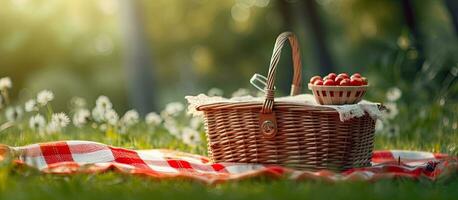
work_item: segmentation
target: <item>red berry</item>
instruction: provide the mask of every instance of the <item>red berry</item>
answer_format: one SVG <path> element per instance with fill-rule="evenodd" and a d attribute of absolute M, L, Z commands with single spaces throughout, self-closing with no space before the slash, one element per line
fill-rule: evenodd
<path fill-rule="evenodd" d="M 310 79 L 310 83 L 313 84 L 314 84 L 314 82 L 318 80 L 322 80 L 323 79 L 319 76 L 314 76 Z"/>
<path fill-rule="evenodd" d="M 346 78 L 350 78 L 348 74 L 346 73 L 341 73 L 337 75 L 337 77 L 342 76 L 340 77 Z"/>
<path fill-rule="evenodd" d="M 353 78 L 361 78 L 361 75 L 359 73 L 355 73 L 350 77 Z"/>
<path fill-rule="evenodd" d="M 335 85 L 335 81 L 331 80 L 332 79 L 327 79 L 329 80 L 324 81 L 324 85 L 330 86 L 334 86 Z"/>
<path fill-rule="evenodd" d="M 368 81 L 366 77 L 362 77 L 362 79 L 361 77 L 363 85 L 368 85 Z"/>
<path fill-rule="evenodd" d="M 327 75 L 328 79 L 335 80 L 335 79 L 337 75 L 334 73 L 330 73 Z"/>
<path fill-rule="evenodd" d="M 323 81 L 322 80 L 318 80 L 313 83 L 315 85 L 323 85 Z"/>
<path fill-rule="evenodd" d="M 346 78 L 342 76 L 341 76 L 338 75 L 335 79 L 336 84 L 337 83 L 339 83 L 344 79 Z"/>
<path fill-rule="evenodd" d="M 350 83 L 352 86 L 359 86 L 363 85 L 363 82 L 361 78 L 353 77 L 355 78 L 351 78 Z"/>
<path fill-rule="evenodd" d="M 342 86 L 350 86 L 351 84 L 351 80 L 347 78 L 345 79 L 343 79 L 340 83 L 339 85 Z"/>

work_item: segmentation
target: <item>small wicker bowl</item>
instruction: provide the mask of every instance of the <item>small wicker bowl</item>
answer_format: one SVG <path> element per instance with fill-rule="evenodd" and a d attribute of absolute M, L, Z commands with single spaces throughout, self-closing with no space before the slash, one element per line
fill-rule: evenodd
<path fill-rule="evenodd" d="M 322 105 L 334 105 L 353 104 L 357 103 L 362 100 L 363 97 L 367 90 L 368 85 L 358 86 L 330 86 L 318 85 L 308 84 L 308 88 L 312 91 L 315 98 L 316 102 Z"/>

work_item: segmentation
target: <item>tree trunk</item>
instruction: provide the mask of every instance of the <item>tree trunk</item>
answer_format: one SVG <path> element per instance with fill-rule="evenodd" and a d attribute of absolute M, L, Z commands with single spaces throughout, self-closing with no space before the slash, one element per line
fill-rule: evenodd
<path fill-rule="evenodd" d="M 447 9 L 448 9 L 451 16 L 451 20 L 452 20 L 455 31 L 456 32 L 454 33 L 458 35 L 458 1 L 454 0 L 445 0 L 445 2 Z"/>
<path fill-rule="evenodd" d="M 131 1 L 119 0 L 121 11 L 121 17 L 122 29 L 124 36 L 124 46 L 125 62 L 124 66 L 126 75 L 127 76 L 129 100 L 133 107 L 138 110 L 140 114 L 145 114 L 150 111 L 154 110 L 154 82 L 152 69 L 153 65 L 151 54 L 144 28 L 144 24 L 142 19 L 142 10 L 139 1 Z"/>
<path fill-rule="evenodd" d="M 310 30 L 312 37 L 312 41 L 314 41 L 314 52 L 319 62 L 319 70 L 321 74 L 326 74 L 334 71 L 333 62 L 328 48 L 327 48 L 325 32 L 321 23 L 318 11 L 314 0 L 306 0 L 302 3 L 303 9 L 303 13 L 305 18 L 308 22 L 308 26 Z"/>
<path fill-rule="evenodd" d="M 411 0 L 402 0 L 401 4 L 402 4 L 403 13 L 405 22 L 414 40 L 414 45 L 417 49 L 418 53 L 419 57 L 418 55 L 417 71 L 420 71 L 425 59 L 424 49 L 422 43 L 422 36 L 420 31 L 419 30 L 415 15 L 415 11 Z"/>

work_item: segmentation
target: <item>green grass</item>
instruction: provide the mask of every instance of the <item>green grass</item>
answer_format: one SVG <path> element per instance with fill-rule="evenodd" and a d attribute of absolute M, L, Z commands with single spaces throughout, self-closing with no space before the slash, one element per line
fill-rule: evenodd
<path fill-rule="evenodd" d="M 201 183 L 187 180 L 157 180 L 146 177 L 137 177 L 119 174 L 112 172 L 95 175 L 77 175 L 67 176 L 42 174 L 36 170 L 24 168 L 15 168 L 4 162 L 0 168 L 0 199 L 88 199 L 92 198 L 103 199 L 151 199 L 155 198 L 166 199 L 249 199 L 255 198 L 266 199 L 286 199 L 293 198 L 330 199 L 427 199 L 452 198 L 458 196 L 458 180 L 456 175 L 436 182 L 425 180 L 414 181 L 402 179 L 378 181 L 374 183 L 360 182 L 353 182 L 331 183 L 311 181 L 297 182 L 284 179 L 274 180 L 267 178 L 258 178 L 212 186 L 208 186 Z M 21 145 L 44 141 L 73 139 L 97 141 L 103 143 L 137 149 L 158 148 L 169 148 L 196 153 L 205 154 L 205 146 L 189 147 L 176 140 L 164 130 L 148 130 L 144 125 L 140 125 L 127 134 L 115 136 L 89 128 L 85 129 L 70 128 L 61 134 L 42 136 L 28 131 L 22 132 L 14 127 L 0 135 L 0 143 L 11 145 Z M 404 137 L 389 138 L 384 136 L 376 136 L 376 149 L 388 148 L 442 151 L 447 151 L 446 147 L 456 144 L 458 135 L 455 133 L 444 136 L 438 136 L 429 141 L 418 139 L 409 140 Z"/>

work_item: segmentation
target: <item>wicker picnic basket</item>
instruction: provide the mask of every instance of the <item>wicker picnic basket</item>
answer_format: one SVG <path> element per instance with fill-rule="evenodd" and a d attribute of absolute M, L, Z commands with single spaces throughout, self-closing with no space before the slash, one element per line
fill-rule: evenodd
<path fill-rule="evenodd" d="M 328 169 L 338 171 L 356 167 L 364 167 L 370 165 L 373 148 L 375 121 L 367 113 L 362 117 L 341 122 L 337 111 L 329 107 L 299 104 L 290 102 L 275 101 L 274 94 L 274 83 L 277 66 L 284 43 L 288 40 L 292 49 L 294 72 L 291 91 L 291 95 L 298 95 L 301 90 L 301 60 L 298 42 L 295 35 L 289 32 L 285 32 L 278 36 L 270 63 L 267 80 L 266 94 L 264 102 L 219 102 L 199 106 L 195 109 L 204 113 L 209 155 L 214 162 L 224 162 L 253 163 L 279 165 L 296 169 L 304 169 L 313 170 Z"/>

